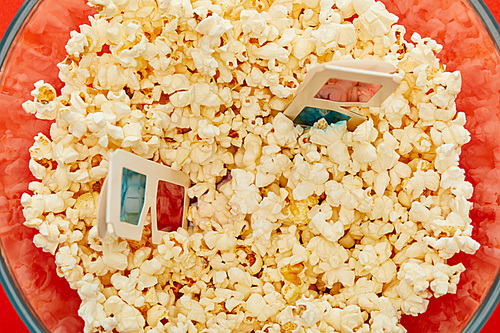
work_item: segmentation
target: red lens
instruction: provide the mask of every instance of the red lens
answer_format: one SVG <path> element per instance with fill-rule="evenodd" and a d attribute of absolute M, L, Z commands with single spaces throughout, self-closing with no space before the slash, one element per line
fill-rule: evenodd
<path fill-rule="evenodd" d="M 315 96 L 315 98 L 333 101 L 336 102 L 367 102 L 379 91 L 382 86 L 377 84 L 373 84 L 332 78 L 328 80 Z"/>
<path fill-rule="evenodd" d="M 184 199 L 185 191 L 184 187 L 168 182 L 160 180 L 158 184 L 156 208 L 157 218 L 157 226 L 158 230 L 167 232 L 176 230 L 180 227 L 182 227 L 184 208 Z"/>

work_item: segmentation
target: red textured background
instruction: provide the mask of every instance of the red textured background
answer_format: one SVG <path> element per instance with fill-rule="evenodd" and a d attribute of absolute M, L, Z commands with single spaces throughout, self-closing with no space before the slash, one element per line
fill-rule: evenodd
<path fill-rule="evenodd" d="M 4 290 L 0 287 L 0 333 L 6 332 L 13 333 L 27 333 L 29 332 L 19 317 L 5 294 Z M 15 14 L 24 0 L 0 0 L 0 38 L 4 34 L 9 24 L 12 20 Z M 492 316 L 484 327 L 481 333 L 496 333 L 500 331 L 500 307 L 497 307 Z M 497 20 L 500 20 L 500 0 L 484 0 Z"/>

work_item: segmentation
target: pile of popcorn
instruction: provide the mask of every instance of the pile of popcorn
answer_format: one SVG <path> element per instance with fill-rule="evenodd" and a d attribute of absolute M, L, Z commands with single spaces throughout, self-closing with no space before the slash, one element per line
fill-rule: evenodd
<path fill-rule="evenodd" d="M 58 272 L 82 298 L 79 314 L 85 322 L 85 332 L 342 332 L 406 332 L 400 321 L 402 314 L 418 315 L 426 310 L 430 297 L 455 293 L 463 265 L 447 265 L 447 260 L 460 251 L 473 254 L 480 245 L 470 237 L 472 230 L 469 214 L 473 189 L 458 164 L 461 147 L 470 140 L 463 113 L 457 112 L 454 101 L 461 88 L 460 72 L 446 72 L 436 57 L 442 47 L 431 39 L 413 35 L 410 42 L 403 40 L 405 30 L 380 2 L 370 0 L 88 0 L 99 12 L 72 34 L 66 48 L 69 56 L 58 66 L 65 86 L 59 95 L 50 84 L 39 81 L 24 109 L 38 118 L 53 120 L 49 137 L 39 133 L 31 150 L 30 170 L 37 179 L 22 197 L 27 227 L 39 229 L 33 243 L 55 256 Z M 96 209 L 103 180 L 107 174 L 109 152 L 120 148 L 189 174 L 193 184 L 187 193 L 197 204 L 189 208 L 190 229 L 168 233 L 160 245 L 151 244 L 149 227 L 139 242 L 113 237 L 99 238 L 96 223 Z M 400 86 L 380 107 L 350 108 L 368 118 L 351 133 L 344 122 L 329 125 L 323 120 L 308 130 L 296 125 L 282 113 L 309 69 L 316 64 L 353 58 L 382 60 L 397 65 Z M 230 171 L 230 181 L 218 185 Z"/>

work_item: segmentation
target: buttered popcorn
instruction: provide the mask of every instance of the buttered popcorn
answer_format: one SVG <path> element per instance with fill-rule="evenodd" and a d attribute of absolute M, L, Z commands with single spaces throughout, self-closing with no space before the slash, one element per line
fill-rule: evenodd
<path fill-rule="evenodd" d="M 41 119 L 53 119 L 49 138 L 41 134 L 35 138 L 29 166 L 36 180 L 22 197 L 27 226 L 38 229 L 34 244 L 55 256 L 58 272 L 82 298 L 79 314 L 85 322 L 85 332 L 380 332 L 406 332 L 399 320 L 403 314 L 418 315 L 426 310 L 430 298 L 455 293 L 463 265 L 448 265 L 446 261 L 458 252 L 474 253 L 480 245 L 471 238 L 472 228 L 469 214 L 473 189 L 458 164 L 461 146 L 470 140 L 463 113 L 457 112 L 454 101 L 461 87 L 460 72 L 447 73 L 436 57 L 442 46 L 415 33 L 409 42 L 402 40 L 405 30 L 381 3 L 372 0 L 236 1 L 206 0 L 89 0 L 99 13 L 73 33 L 66 47 L 69 56 L 59 65 L 61 79 L 66 83 L 59 96 L 49 83 L 36 82 L 33 101 L 26 102 L 23 109 Z M 96 225 L 97 202 L 108 168 L 108 154 L 121 148 L 188 174 L 193 184 L 187 193 L 196 204 L 189 208 L 190 229 L 168 233 L 158 246 L 151 243 L 149 225 L 138 243 L 113 237 L 99 238 Z M 303 129 L 282 114 L 308 70 L 318 63 L 356 58 L 386 61 L 397 65 L 400 86 L 380 107 L 352 108 L 368 119 L 351 133 L 343 122 L 332 125 L 320 120 L 313 128 Z"/>

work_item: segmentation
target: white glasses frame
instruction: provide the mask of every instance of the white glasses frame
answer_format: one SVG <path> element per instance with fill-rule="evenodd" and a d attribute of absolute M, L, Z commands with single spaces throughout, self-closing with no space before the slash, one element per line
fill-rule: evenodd
<path fill-rule="evenodd" d="M 119 149 L 110 153 L 108 175 L 105 180 L 102 187 L 98 206 L 97 215 L 98 232 L 100 237 L 105 237 L 108 229 L 108 224 L 112 225 L 116 236 L 137 241 L 141 240 L 148 213 L 151 212 L 151 225 L 152 241 L 155 245 L 161 243 L 162 237 L 168 232 L 158 230 L 157 211 L 157 195 L 159 180 L 181 186 L 184 190 L 183 195 L 184 196 L 182 222 L 182 227 L 187 229 L 187 214 L 190 201 L 186 190 L 192 185 L 189 176 L 183 172 L 173 170 L 169 167 L 146 159 L 124 150 Z M 122 197 L 121 193 L 122 187 L 123 174 L 124 168 L 140 174 L 146 176 L 146 181 L 143 204 L 140 215 L 138 224 L 136 225 L 127 222 L 121 221 Z"/>
<path fill-rule="evenodd" d="M 399 85 L 396 74 L 392 74 L 398 69 L 395 65 L 381 61 L 373 60 L 345 60 L 343 61 L 337 61 L 316 65 L 308 71 L 295 96 L 286 108 L 284 114 L 293 120 L 302 112 L 305 107 L 311 107 L 330 110 L 349 116 L 350 118 L 347 122 L 347 126 L 349 130 L 353 130 L 360 124 L 366 120 L 366 118 L 354 112 L 344 109 L 344 107 L 357 106 L 369 107 L 378 106 L 394 92 Z M 343 80 L 367 83 L 382 86 L 367 102 L 338 102 L 317 98 L 315 97 L 328 80 L 333 78 Z"/>

